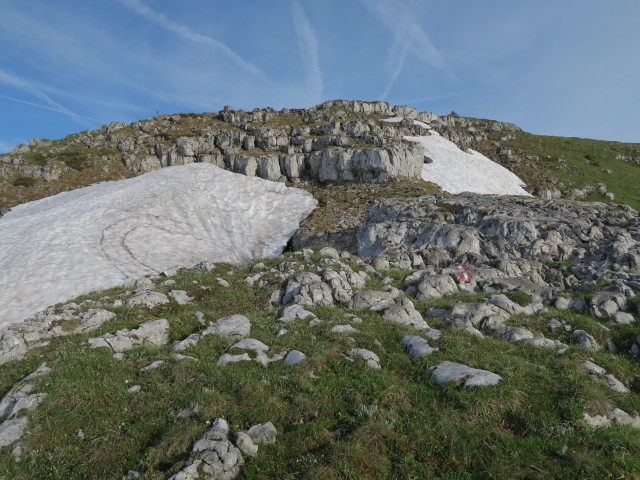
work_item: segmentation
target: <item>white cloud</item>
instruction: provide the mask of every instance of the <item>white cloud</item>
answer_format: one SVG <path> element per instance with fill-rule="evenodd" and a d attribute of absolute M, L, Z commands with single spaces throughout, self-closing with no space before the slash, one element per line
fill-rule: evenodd
<path fill-rule="evenodd" d="M 450 77 L 456 81 L 462 83 L 454 74 L 450 72 L 440 52 L 433 44 L 416 19 L 416 15 L 403 0 L 360 0 L 364 7 L 372 13 L 393 35 L 395 41 L 394 45 L 404 46 L 412 53 L 427 64 L 444 71 Z M 385 90 L 385 94 L 388 94 L 398 76 L 407 54 L 401 52 L 404 56 L 396 65 L 392 73 L 391 78 Z"/>
<path fill-rule="evenodd" d="M 265 78 L 264 73 L 256 66 L 246 61 L 225 44 L 215 38 L 200 34 L 193 31 L 188 27 L 169 20 L 166 16 L 151 9 L 139 0 L 119 0 L 126 6 L 149 21 L 158 25 L 163 28 L 184 38 L 193 42 L 203 44 L 208 46 L 223 53 L 228 57 L 237 65 L 246 71 L 259 77 Z"/>
<path fill-rule="evenodd" d="M 46 103 L 49 107 L 51 109 L 67 116 L 80 125 L 87 127 L 93 127 L 94 125 L 83 117 L 73 112 L 55 101 L 33 85 L 33 84 L 21 78 L 6 72 L 0 70 L 0 84 L 8 85 L 33 95 Z"/>
<path fill-rule="evenodd" d="M 397 39 L 389 53 L 388 60 L 392 72 L 384 91 L 379 98 L 381 100 L 385 100 L 393 87 L 404 65 L 409 49 L 409 44 L 407 43 L 401 44 Z"/>
<path fill-rule="evenodd" d="M 0 95 L 0 98 L 18 103 L 36 107 L 42 109 L 58 112 L 61 111 L 57 108 L 37 103 L 31 102 L 21 99 L 9 96 L 4 95 Z M 87 120 L 88 121 L 97 123 L 101 123 L 101 121 L 93 118 L 79 115 L 77 115 L 78 118 Z"/>
<path fill-rule="evenodd" d="M 307 80 L 307 87 L 312 96 L 312 101 L 316 103 L 320 102 L 322 98 L 323 88 L 323 77 L 318 56 L 318 42 L 314 30 L 297 1 L 293 2 L 293 18 L 297 39 L 299 49 L 305 68 Z"/>

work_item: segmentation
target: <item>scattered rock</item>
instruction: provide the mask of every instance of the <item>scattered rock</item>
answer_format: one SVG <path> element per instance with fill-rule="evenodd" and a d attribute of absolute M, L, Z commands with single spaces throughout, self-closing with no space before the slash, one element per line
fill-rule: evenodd
<path fill-rule="evenodd" d="M 350 358 L 358 357 L 362 358 L 365 362 L 368 367 L 374 369 L 381 369 L 380 361 L 379 357 L 373 352 L 366 349 L 358 348 L 356 349 L 352 349 L 347 352 Z"/>
<path fill-rule="evenodd" d="M 350 325 L 336 325 L 332 327 L 330 331 L 334 333 L 340 333 L 338 334 L 347 333 L 353 333 L 358 331 L 355 328 Z"/>
<path fill-rule="evenodd" d="M 244 461 L 242 454 L 239 449 L 234 446 L 229 439 L 229 428 L 226 420 L 219 418 L 213 422 L 211 429 L 193 444 L 191 457 L 186 468 L 171 477 L 167 480 L 230 480 L 237 476 Z"/>
<path fill-rule="evenodd" d="M 141 306 L 148 308 L 153 308 L 160 305 L 166 304 L 170 302 L 167 296 L 159 292 L 155 291 L 144 290 L 137 292 L 125 302 L 128 307 Z"/>
<path fill-rule="evenodd" d="M 579 365 L 587 371 L 588 372 L 597 375 L 603 375 L 607 372 L 606 371 L 605 369 L 590 361 L 587 361 L 582 363 Z"/>
<path fill-rule="evenodd" d="M 291 366 L 302 362 L 307 359 L 307 356 L 303 353 L 297 350 L 292 350 L 287 353 L 287 354 L 284 359 L 285 364 Z"/>
<path fill-rule="evenodd" d="M 391 292 L 371 290 L 363 290 L 356 293 L 352 298 L 348 305 L 349 308 L 354 309 L 368 309 L 378 311 L 391 307 L 395 302 L 396 295 Z"/>
<path fill-rule="evenodd" d="M 583 330 L 578 329 L 573 332 L 572 337 L 574 343 L 579 346 L 588 350 L 595 351 L 601 350 L 602 348 L 597 342 L 594 337 Z"/>
<path fill-rule="evenodd" d="M 633 315 L 632 314 L 620 311 L 618 311 L 613 315 L 612 320 L 612 322 L 617 325 L 621 325 L 635 323 L 635 319 Z"/>
<path fill-rule="evenodd" d="M 253 353 L 253 357 L 246 353 L 226 353 L 221 356 L 218 361 L 218 366 L 225 366 L 231 363 L 236 363 L 242 361 L 249 361 L 253 360 L 265 366 L 266 366 L 270 363 L 281 360 L 285 357 L 284 353 L 272 355 L 270 358 L 267 353 L 270 349 L 270 347 L 258 340 L 250 338 L 246 338 L 233 345 L 228 349 L 228 352 L 243 350 L 247 350 Z"/>
<path fill-rule="evenodd" d="M 331 288 L 316 274 L 309 272 L 303 272 L 293 276 L 288 281 L 282 301 L 286 305 L 291 304 L 325 306 L 333 304 L 333 298 Z"/>
<path fill-rule="evenodd" d="M 28 420 L 26 416 L 4 421 L 0 426 L 0 448 L 4 448 L 21 439 L 24 433 Z"/>
<path fill-rule="evenodd" d="M 462 387 L 477 386 L 491 386 L 496 385 L 503 379 L 500 375 L 484 370 L 472 368 L 462 364 L 453 362 L 443 362 L 438 365 L 430 368 L 429 371 L 432 377 L 439 385 L 443 386 L 449 383 L 454 382 L 461 383 Z"/>
<path fill-rule="evenodd" d="M 277 321 L 288 323 L 299 319 L 303 320 L 309 318 L 314 318 L 317 316 L 307 310 L 305 310 L 302 306 L 295 304 L 288 306 L 284 308 L 279 317 Z"/>
<path fill-rule="evenodd" d="M 169 295 L 180 305 L 185 305 L 190 303 L 190 302 L 194 299 L 189 296 L 187 292 L 183 290 L 171 290 L 170 292 L 169 290 Z"/>
<path fill-rule="evenodd" d="M 141 372 L 144 372 L 156 369 L 163 365 L 165 362 L 162 360 L 157 360 L 146 366 L 140 369 Z"/>
<path fill-rule="evenodd" d="M 107 347 L 115 353 L 120 353 L 140 345 L 158 346 L 167 344 L 169 340 L 169 322 L 165 319 L 160 319 L 147 322 L 132 330 L 119 330 L 114 333 L 110 333 L 94 338 L 90 338 L 88 342 L 91 348 Z"/>
<path fill-rule="evenodd" d="M 404 347 L 412 358 L 415 360 L 417 360 L 424 356 L 429 355 L 437 350 L 429 346 L 428 341 L 422 337 L 413 335 L 403 336 L 402 341 Z"/>
<path fill-rule="evenodd" d="M 388 307 L 384 311 L 382 318 L 387 321 L 413 327 L 417 329 L 423 329 L 428 328 L 428 324 L 424 320 L 419 312 L 415 308 L 412 301 L 405 297 L 401 296 L 395 299 L 395 304 Z"/>
<path fill-rule="evenodd" d="M 257 424 L 249 428 L 249 430 L 245 433 L 250 437 L 254 444 L 272 444 L 276 442 L 277 430 L 274 425 L 270 422 L 263 423 Z"/>
<path fill-rule="evenodd" d="M 236 445 L 244 455 L 255 457 L 257 454 L 259 447 L 260 446 L 256 445 L 248 434 L 244 432 L 237 432 L 235 440 Z"/>

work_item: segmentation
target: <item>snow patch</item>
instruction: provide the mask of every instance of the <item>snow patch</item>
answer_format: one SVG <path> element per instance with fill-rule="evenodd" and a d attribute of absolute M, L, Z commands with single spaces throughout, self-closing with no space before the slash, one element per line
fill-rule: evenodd
<path fill-rule="evenodd" d="M 419 143 L 424 149 L 426 154 L 433 162 L 423 165 L 422 178 L 439 186 L 446 192 L 454 194 L 468 192 L 483 194 L 532 196 L 522 188 L 525 184 L 518 176 L 478 152 L 471 150 L 465 152 L 452 142 L 442 137 L 436 132 L 432 132 L 429 136 L 409 136 L 403 137 L 407 140 Z"/>
<path fill-rule="evenodd" d="M 175 266 L 190 266 L 204 260 L 242 264 L 258 258 L 278 256 L 301 222 L 318 204 L 309 193 L 277 183 L 229 172 L 209 164 L 195 163 L 156 170 L 131 179 L 102 183 L 17 206 L 0 219 L 0 328 L 20 321 L 51 305 L 91 291 L 114 287 L 145 275 L 156 274 Z"/>

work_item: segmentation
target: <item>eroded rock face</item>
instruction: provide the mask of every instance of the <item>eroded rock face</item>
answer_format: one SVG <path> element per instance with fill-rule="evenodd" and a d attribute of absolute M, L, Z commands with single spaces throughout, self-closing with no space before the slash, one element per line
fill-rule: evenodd
<path fill-rule="evenodd" d="M 357 234 L 358 254 L 366 257 L 395 254 L 399 252 L 418 253 L 427 265 L 446 266 L 452 263 L 500 263 L 500 269 L 522 274 L 534 285 L 541 286 L 548 269 L 537 266 L 535 262 L 572 261 L 576 263 L 572 273 L 579 278 L 585 278 L 598 269 L 640 269 L 640 223 L 637 213 L 628 207 L 596 207 L 587 203 L 571 203 L 560 200 L 544 200 L 462 194 L 448 197 L 434 195 L 407 202 L 383 201 L 369 211 Z M 442 285 L 434 278 L 423 286 L 424 295 L 432 296 L 439 291 L 453 289 Z M 565 286 L 568 281 L 557 277 L 552 280 L 559 287 Z M 502 281 L 508 280 L 508 273 Z"/>

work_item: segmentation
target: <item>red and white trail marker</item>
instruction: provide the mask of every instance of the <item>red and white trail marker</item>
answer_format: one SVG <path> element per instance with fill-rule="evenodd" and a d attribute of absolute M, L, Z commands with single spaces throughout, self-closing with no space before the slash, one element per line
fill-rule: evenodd
<path fill-rule="evenodd" d="M 461 282 L 467 282 L 471 280 L 472 278 L 472 277 L 471 273 L 467 272 L 463 272 L 458 274 L 460 283 Z"/>

